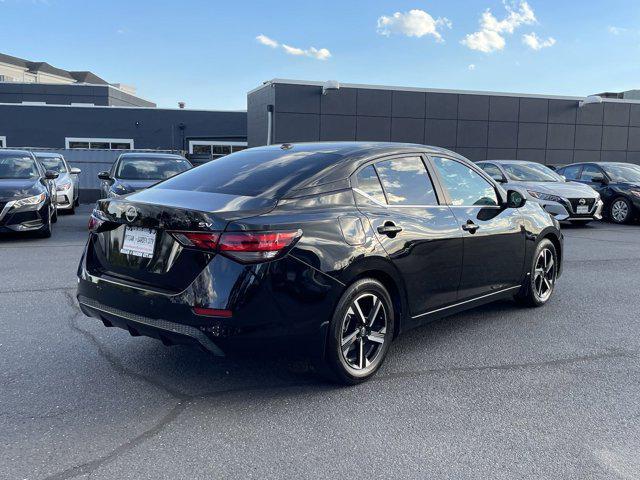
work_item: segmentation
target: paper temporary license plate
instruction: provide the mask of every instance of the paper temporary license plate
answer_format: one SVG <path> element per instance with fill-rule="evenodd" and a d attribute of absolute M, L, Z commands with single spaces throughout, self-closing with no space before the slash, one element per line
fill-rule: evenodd
<path fill-rule="evenodd" d="M 585 205 L 579 205 L 578 207 L 577 205 L 576 213 L 579 214 L 588 214 L 589 212 L 589 207 Z"/>
<path fill-rule="evenodd" d="M 152 229 L 126 226 L 123 245 L 120 251 L 122 253 L 147 258 L 151 258 L 153 255 L 156 238 L 156 230 Z"/>

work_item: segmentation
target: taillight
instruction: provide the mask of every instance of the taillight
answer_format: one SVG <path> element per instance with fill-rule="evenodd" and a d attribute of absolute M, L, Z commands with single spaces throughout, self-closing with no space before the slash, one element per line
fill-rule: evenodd
<path fill-rule="evenodd" d="M 293 231 L 261 232 L 229 232 L 222 235 L 219 242 L 219 250 L 226 255 L 244 263 L 251 263 L 264 261 L 273 259 L 282 253 L 289 249 L 302 234 L 301 230 Z"/>
<path fill-rule="evenodd" d="M 202 250 L 215 251 L 217 246 L 218 240 L 221 234 L 214 232 L 171 232 L 172 236 L 185 247 L 190 247 Z"/>
<path fill-rule="evenodd" d="M 222 234 L 215 232 L 170 232 L 184 247 L 213 252 L 219 252 L 242 263 L 253 263 L 271 260 L 286 252 L 302 235 L 301 229 L 291 231 L 253 232 L 227 232 Z"/>
<path fill-rule="evenodd" d="M 94 209 L 91 214 L 88 224 L 88 230 L 93 233 L 97 232 L 101 226 L 105 223 L 106 220 L 103 215 L 99 210 Z"/>

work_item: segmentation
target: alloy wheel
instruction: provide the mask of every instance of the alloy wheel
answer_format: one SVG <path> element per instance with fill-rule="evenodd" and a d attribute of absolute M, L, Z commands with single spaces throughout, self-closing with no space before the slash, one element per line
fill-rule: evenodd
<path fill-rule="evenodd" d="M 548 248 L 543 248 L 538 255 L 534 269 L 533 284 L 535 292 L 540 301 L 544 302 L 547 301 L 552 294 L 556 277 L 556 266 L 553 252 Z"/>
<path fill-rule="evenodd" d="M 626 219 L 629 213 L 628 203 L 621 199 L 614 202 L 611 208 L 611 216 L 616 222 L 623 223 Z"/>
<path fill-rule="evenodd" d="M 383 351 L 383 345 L 386 340 L 388 321 L 386 309 L 380 297 L 372 293 L 366 293 L 357 297 L 350 305 L 343 319 L 342 327 L 341 348 L 342 355 L 347 364 L 351 369 L 359 371 L 365 370 L 375 363 Z"/>

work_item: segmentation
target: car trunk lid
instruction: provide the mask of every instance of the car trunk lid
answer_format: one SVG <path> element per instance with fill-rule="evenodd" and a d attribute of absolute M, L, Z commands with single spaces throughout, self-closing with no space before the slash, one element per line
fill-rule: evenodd
<path fill-rule="evenodd" d="M 223 232 L 229 221 L 268 212 L 276 206 L 276 200 L 216 193 L 165 190 L 157 191 L 150 189 L 119 199 L 99 200 L 96 214 L 104 222 L 91 237 L 90 257 L 87 264 L 91 274 L 145 286 L 176 293 L 181 291 L 191 284 L 213 257 L 214 253 L 184 248 L 169 232 Z"/>

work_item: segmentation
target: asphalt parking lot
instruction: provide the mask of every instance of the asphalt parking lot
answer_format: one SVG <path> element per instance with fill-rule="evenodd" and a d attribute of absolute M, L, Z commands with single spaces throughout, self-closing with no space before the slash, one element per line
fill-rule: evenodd
<path fill-rule="evenodd" d="M 372 382 L 352 388 L 340 388 L 321 382 L 298 361 L 287 359 L 219 359 L 186 347 L 165 347 L 159 342 L 111 329 L 81 315 L 74 300 L 77 264 L 85 241 L 88 207 L 83 206 L 75 216 L 61 216 L 51 239 L 0 238 L 0 479 L 350 478 L 419 478 L 442 479 L 487 478 L 572 478 L 623 479 L 640 478 L 640 225 L 618 226 L 605 223 L 565 228 L 565 272 L 550 303 L 542 309 L 525 310 L 510 302 L 494 304 L 430 324 L 400 338 L 393 346 L 389 359 Z"/>

